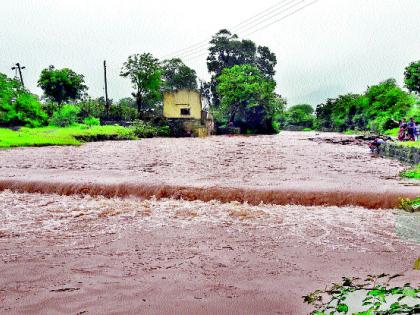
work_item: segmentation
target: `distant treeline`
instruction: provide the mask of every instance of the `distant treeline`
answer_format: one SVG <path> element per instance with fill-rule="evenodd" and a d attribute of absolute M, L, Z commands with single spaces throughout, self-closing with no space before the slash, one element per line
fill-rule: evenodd
<path fill-rule="evenodd" d="M 283 128 L 291 128 L 295 127 L 316 129 L 327 131 L 337 131 L 342 132 L 347 130 L 383 132 L 397 127 L 401 119 L 413 117 L 416 122 L 420 122 L 420 101 L 418 96 L 420 95 L 420 61 L 411 63 L 406 69 L 405 74 L 405 82 L 408 92 L 399 87 L 394 79 L 389 79 L 369 87 L 363 94 L 350 94 L 340 95 L 336 98 L 329 99 L 324 103 L 317 105 L 315 110 L 309 105 L 302 105 L 292 106 L 281 115 L 281 124 Z"/>
<path fill-rule="evenodd" d="M 277 56 L 267 47 L 257 45 L 251 40 L 239 39 L 237 35 L 224 29 L 216 33 L 211 39 L 207 61 L 207 67 L 211 78 L 208 82 L 198 81 L 196 71 L 185 65 L 181 59 L 175 58 L 160 61 L 149 53 L 131 55 L 122 66 L 120 75 L 129 79 L 133 89 L 132 94 L 118 101 L 106 100 L 102 97 L 96 99 L 89 97 L 83 74 L 79 74 L 68 68 L 58 69 L 53 66 L 44 69 L 39 76 L 38 85 L 43 91 L 42 99 L 23 87 L 19 81 L 0 73 L 0 126 L 22 126 L 35 127 L 47 125 L 66 126 L 77 123 L 96 124 L 107 121 L 126 122 L 141 120 L 151 124 L 161 125 L 165 123 L 162 116 L 162 94 L 165 90 L 186 89 L 199 89 L 210 105 L 209 109 L 215 120 L 216 127 L 237 127 L 244 133 L 275 133 L 281 129 L 294 127 L 336 131 L 353 130 L 373 130 L 381 132 L 396 126 L 400 119 L 411 117 L 419 121 L 419 102 L 415 95 L 420 93 L 420 61 L 414 62 L 405 69 L 405 84 L 409 92 L 405 91 L 391 79 L 369 87 L 365 93 L 341 95 L 316 106 L 315 112 L 312 106 L 306 104 L 296 105 L 286 109 L 286 99 L 275 93 L 276 83 L 274 79 Z"/>

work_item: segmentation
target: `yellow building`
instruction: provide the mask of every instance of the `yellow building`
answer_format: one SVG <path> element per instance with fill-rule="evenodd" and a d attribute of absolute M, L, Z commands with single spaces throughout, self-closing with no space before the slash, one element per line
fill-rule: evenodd
<path fill-rule="evenodd" d="M 195 90 L 181 89 L 183 90 L 168 91 L 164 92 L 163 103 L 163 116 L 169 119 L 183 119 L 202 120 L 202 107 L 201 96 L 199 92 Z"/>

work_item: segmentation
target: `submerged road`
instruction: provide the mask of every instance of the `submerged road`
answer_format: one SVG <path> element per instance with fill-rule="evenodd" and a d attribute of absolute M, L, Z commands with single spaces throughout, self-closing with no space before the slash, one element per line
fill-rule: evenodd
<path fill-rule="evenodd" d="M 158 138 L 135 141 L 88 143 L 78 147 L 59 147 L 23 148 L 0 151 L 0 189 L 12 188 L 19 191 L 58 193 L 62 194 L 85 193 L 112 196 L 134 195 L 147 198 L 151 195 L 189 199 L 232 201 L 237 200 L 257 204 L 261 202 L 278 204 L 329 205 L 358 205 L 371 208 L 388 208 L 396 206 L 400 197 L 413 197 L 420 194 L 420 186 L 413 181 L 401 179 L 398 175 L 405 166 L 394 160 L 371 157 L 367 146 L 331 144 L 320 141 L 314 142 L 311 138 L 344 138 L 349 136 L 327 133 L 283 132 L 279 135 L 263 136 L 232 136 L 197 138 Z"/>

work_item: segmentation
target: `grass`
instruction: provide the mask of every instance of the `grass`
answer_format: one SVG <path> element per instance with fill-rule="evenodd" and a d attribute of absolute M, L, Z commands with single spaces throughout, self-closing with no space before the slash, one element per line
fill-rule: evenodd
<path fill-rule="evenodd" d="M 405 141 L 403 142 L 397 142 L 399 143 L 397 144 L 402 146 L 420 149 L 420 141 Z"/>
<path fill-rule="evenodd" d="M 6 148 L 32 146 L 67 145 L 79 145 L 84 142 L 107 140 L 130 140 L 136 138 L 132 129 L 120 126 L 98 126 L 88 127 L 84 125 L 77 125 L 75 126 L 62 128 L 54 127 L 32 128 L 22 128 L 17 131 L 4 128 L 0 128 L 0 148 Z"/>
<path fill-rule="evenodd" d="M 420 163 L 413 167 L 402 172 L 401 173 L 400 175 L 403 177 L 415 179 L 420 179 Z"/>

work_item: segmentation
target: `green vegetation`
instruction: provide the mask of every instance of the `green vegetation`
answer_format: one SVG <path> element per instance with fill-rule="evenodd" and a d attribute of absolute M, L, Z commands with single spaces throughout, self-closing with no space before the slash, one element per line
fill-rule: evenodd
<path fill-rule="evenodd" d="M 43 90 L 46 97 L 52 101 L 57 103 L 60 105 L 71 100 L 76 100 L 81 99 L 87 89 L 84 80 L 84 76 L 76 73 L 72 70 L 68 68 L 61 69 L 57 69 L 52 65 L 42 71 L 38 82 L 38 86 Z"/>
<path fill-rule="evenodd" d="M 136 54 L 129 56 L 127 61 L 123 65 L 120 75 L 129 78 L 135 91 L 133 95 L 136 101 L 138 118 L 142 119 L 148 109 L 153 109 L 152 105 L 156 104 L 157 101 L 161 99 L 160 89 L 162 82 L 162 77 L 161 79 L 162 71 L 158 59 L 154 58 L 150 53 L 146 53 L 142 54 Z"/>
<path fill-rule="evenodd" d="M 78 145 L 84 142 L 90 141 L 111 140 L 130 140 L 136 138 L 133 129 L 131 129 L 119 126 L 99 126 L 89 127 L 82 125 L 75 126 L 64 128 L 51 127 L 35 128 L 22 128 L 17 131 L 9 130 L 11 129 L 0 128 L 0 148 L 31 146 L 65 145 Z"/>
<path fill-rule="evenodd" d="M 413 199 L 406 198 L 402 198 L 400 201 L 400 208 L 404 210 L 409 212 L 413 212 L 420 211 L 420 197 Z"/>
<path fill-rule="evenodd" d="M 416 179 L 420 179 L 420 164 L 418 164 L 413 167 L 402 172 L 401 173 L 400 175 L 403 177 Z M 420 145 L 418 146 L 419 148 L 420 146 Z"/>
<path fill-rule="evenodd" d="M 272 133 L 274 130 L 273 123 L 273 119 L 279 111 L 275 98 L 274 90 L 276 85 L 275 81 L 269 78 L 265 77 L 257 67 L 249 65 L 236 65 L 232 67 L 224 69 L 218 79 L 217 91 L 220 98 L 219 115 L 219 121 L 226 123 L 229 125 L 233 124 L 248 132 L 255 133 Z"/>
<path fill-rule="evenodd" d="M 402 90 L 396 83 L 395 79 L 389 79 L 376 85 L 370 86 L 363 95 L 351 94 L 341 95 L 335 99 L 328 99 L 326 103 L 318 105 L 316 109 L 316 120 L 317 128 L 323 130 L 330 130 L 342 132 L 346 130 L 367 130 L 382 133 L 389 129 L 397 128 L 399 121 L 403 118 L 413 117 L 417 122 L 420 118 L 420 108 L 414 96 Z"/>
<path fill-rule="evenodd" d="M 46 113 L 42 110 L 42 106 L 37 97 L 22 87 L 19 81 L 9 78 L 0 72 L 0 125 L 8 126 L 21 125 L 21 126 L 34 127 L 42 126 L 46 123 L 47 117 Z"/>
<path fill-rule="evenodd" d="M 283 111 L 283 116 L 282 127 L 300 127 L 307 131 L 312 130 L 314 126 L 315 118 L 313 115 L 314 110 L 312 106 L 307 104 L 302 104 L 298 105 L 295 105 L 289 108 L 284 112 Z"/>
<path fill-rule="evenodd" d="M 78 115 L 81 111 L 79 107 L 78 106 L 66 104 L 61 107 L 55 111 L 49 121 L 50 125 L 58 127 L 66 127 L 74 125 L 77 121 L 78 119 Z"/>
<path fill-rule="evenodd" d="M 398 142 L 397 144 L 402 146 L 409 147 L 419 148 L 420 150 L 420 141 L 407 141 L 403 142 Z"/>
<path fill-rule="evenodd" d="M 163 82 L 163 90 L 189 89 L 197 89 L 197 78 L 196 71 L 190 68 L 183 63 L 181 59 L 177 58 L 175 58 L 168 60 L 164 60 L 161 65 L 163 73 L 162 72 Z"/>
<path fill-rule="evenodd" d="M 231 68 L 238 65 L 250 65 L 259 69 L 263 75 L 272 80 L 275 73 L 274 69 L 277 63 L 276 55 L 270 51 L 268 47 L 258 46 L 252 41 L 247 39 L 240 40 L 237 35 L 232 33 L 226 29 L 222 29 L 213 36 L 210 42 L 209 53 L 207 60 L 207 65 L 208 71 L 211 77 L 210 82 L 203 84 L 202 93 L 208 97 L 212 105 L 217 108 L 220 103 L 220 96 L 217 90 L 218 78 L 226 68 Z"/>
<path fill-rule="evenodd" d="M 404 81 L 406 86 L 409 91 L 414 92 L 420 95 L 420 60 L 411 63 L 410 65 L 406 67 L 404 75 L 405 76 L 405 80 Z"/>
<path fill-rule="evenodd" d="M 315 315 L 349 314 L 358 315 L 367 315 L 418 314 L 420 311 L 420 304 L 418 304 L 420 297 L 420 288 L 414 288 L 408 283 L 401 287 L 390 287 L 390 281 L 400 276 L 399 274 L 391 276 L 387 274 L 376 275 L 370 275 L 363 281 L 358 278 L 349 278 L 343 277 L 342 283 L 335 283 L 329 288 L 321 290 L 317 290 L 303 297 L 305 302 L 315 307 L 315 310 L 310 314 Z M 358 293 L 362 294 L 363 299 L 358 303 L 356 299 L 353 300 L 353 305 L 351 305 L 351 297 L 355 297 Z M 365 309 L 360 312 L 350 312 L 355 307 Z M 391 304 L 386 302 L 393 298 L 397 300 Z M 412 302 L 417 300 L 417 305 Z M 354 306 L 354 302 L 359 304 Z"/>

